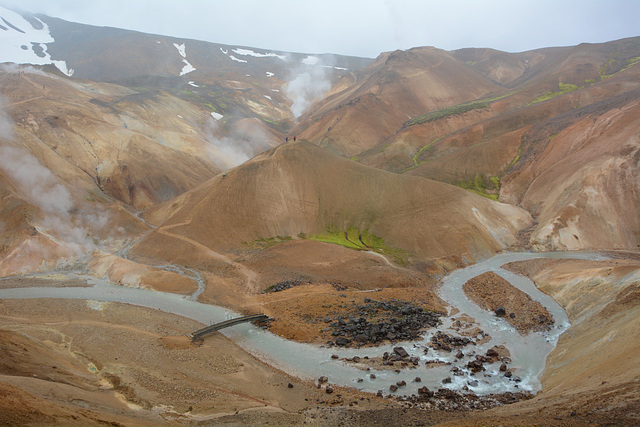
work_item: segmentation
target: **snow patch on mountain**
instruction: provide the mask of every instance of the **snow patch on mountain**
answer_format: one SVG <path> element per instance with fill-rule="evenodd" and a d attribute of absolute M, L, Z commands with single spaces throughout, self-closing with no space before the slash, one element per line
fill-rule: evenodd
<path fill-rule="evenodd" d="M 307 57 L 301 60 L 301 62 L 307 65 L 314 65 L 319 62 L 320 59 L 318 57 L 314 56 L 307 56 Z"/>
<path fill-rule="evenodd" d="M 219 120 L 223 118 L 224 116 L 221 114 L 214 112 L 212 112 L 210 113 L 212 117 L 216 120 Z"/>
<path fill-rule="evenodd" d="M 247 61 L 245 60 L 239 59 L 237 58 L 233 55 L 228 55 L 230 59 L 231 59 L 238 62 L 243 63 L 247 63 Z"/>
<path fill-rule="evenodd" d="M 25 64 L 42 65 L 53 64 L 62 72 L 68 76 L 73 75 L 74 70 L 68 67 L 64 60 L 53 60 L 47 50 L 47 45 L 55 42 L 55 39 L 51 36 L 48 25 L 41 20 L 34 17 L 41 25 L 41 29 L 36 28 L 19 14 L 10 10 L 0 6 L 0 17 L 5 24 L 0 32 L 0 43 L 3 49 L 0 49 L 0 62 L 11 62 L 21 64 Z"/>
<path fill-rule="evenodd" d="M 284 61 L 288 60 L 287 59 L 286 56 L 277 54 L 272 52 L 266 53 L 260 53 L 247 49 L 243 49 L 237 48 L 232 50 L 235 53 L 242 56 L 251 56 L 259 58 L 272 57 L 276 57 Z"/>
<path fill-rule="evenodd" d="M 180 44 L 174 43 L 173 42 L 173 46 L 176 48 L 183 59 L 182 60 L 185 65 L 184 66 L 180 73 L 180 76 L 187 74 L 196 70 L 196 68 L 191 64 L 189 62 L 186 58 L 186 48 L 185 43 Z"/>
<path fill-rule="evenodd" d="M 334 66 L 328 65 L 322 65 L 323 68 L 331 68 L 337 70 L 345 71 L 349 70 L 347 68 Z"/>

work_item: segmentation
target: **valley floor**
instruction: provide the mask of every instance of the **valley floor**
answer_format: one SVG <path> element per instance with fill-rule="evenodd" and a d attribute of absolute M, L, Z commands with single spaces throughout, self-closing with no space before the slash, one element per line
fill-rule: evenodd
<path fill-rule="evenodd" d="M 117 303 L 41 299 L 0 301 L 0 397 L 0 423 L 11 425 L 78 425 L 110 423 L 123 425 L 178 424 L 207 425 L 338 425 L 600 425 L 640 423 L 640 368 L 635 364 L 640 347 L 640 287 L 638 254 L 618 254 L 610 261 L 540 260 L 515 263 L 509 268 L 532 277 L 541 289 L 553 296 L 566 309 L 573 326 L 561 338 L 556 350 L 549 356 L 543 380 L 543 391 L 531 399 L 483 411 L 424 411 L 394 400 L 339 387 L 330 394 L 310 381 L 299 380 L 261 362 L 218 333 L 206 338 L 201 345 L 192 345 L 183 335 L 202 326 L 197 322 L 155 310 Z M 279 311 L 277 303 L 319 296 L 317 307 L 327 306 L 322 286 L 297 287 L 263 297 L 265 305 Z M 315 341 L 298 315 L 295 304 L 289 304 L 287 328 L 282 328 L 281 335 Z M 421 293 L 412 289 L 359 293 L 333 289 L 349 300 L 377 293 L 417 301 Z M 1 287 L 30 286 L 29 279 L 16 278 L 0 280 Z M 532 308 L 516 301 L 510 308 L 518 317 Z M 49 281 L 56 286 L 79 286 L 76 282 Z M 437 299 L 422 301 L 439 309 Z"/>

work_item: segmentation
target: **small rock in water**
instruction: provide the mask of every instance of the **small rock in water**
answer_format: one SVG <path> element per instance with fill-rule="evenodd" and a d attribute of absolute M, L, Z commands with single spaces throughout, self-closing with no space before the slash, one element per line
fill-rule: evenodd
<path fill-rule="evenodd" d="M 318 383 L 322 384 L 327 382 L 328 381 L 328 377 L 324 376 L 322 376 L 318 378 Z"/>
<path fill-rule="evenodd" d="M 414 380 L 414 382 L 421 382 L 421 378 L 420 377 L 416 377 Z"/>
<path fill-rule="evenodd" d="M 496 315 L 501 317 L 506 315 L 506 309 L 503 307 L 499 307 L 494 311 Z"/>
<path fill-rule="evenodd" d="M 449 377 L 447 377 L 442 380 L 442 384 L 448 384 L 452 382 L 452 379 Z"/>
<path fill-rule="evenodd" d="M 393 384 L 389 387 L 390 391 L 394 392 L 398 390 L 398 386 L 394 384 Z"/>
<path fill-rule="evenodd" d="M 395 347 L 393 350 L 395 354 L 396 354 L 402 358 L 408 357 L 409 355 L 403 347 Z"/>

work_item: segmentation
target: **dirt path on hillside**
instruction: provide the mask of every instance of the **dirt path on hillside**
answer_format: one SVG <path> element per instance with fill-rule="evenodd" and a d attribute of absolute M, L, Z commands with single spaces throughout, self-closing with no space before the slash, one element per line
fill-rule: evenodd
<path fill-rule="evenodd" d="M 188 220 L 184 222 L 158 228 L 157 232 L 169 237 L 175 238 L 191 245 L 195 247 L 212 258 L 231 265 L 239 271 L 246 279 L 246 286 L 249 293 L 258 293 L 258 274 L 252 270 L 245 266 L 220 253 L 215 251 L 208 247 L 188 237 L 167 231 L 169 229 L 187 225 L 192 221 Z"/>
<path fill-rule="evenodd" d="M 45 97 L 46 96 L 42 95 L 38 97 L 35 97 L 19 101 L 9 103 L 0 105 L 0 108 L 5 108 L 11 106 L 17 105 L 33 101 L 39 99 L 41 99 Z"/>

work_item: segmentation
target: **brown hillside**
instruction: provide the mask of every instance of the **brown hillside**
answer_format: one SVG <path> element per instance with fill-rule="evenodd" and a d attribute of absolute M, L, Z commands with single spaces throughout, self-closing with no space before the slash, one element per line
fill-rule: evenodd
<path fill-rule="evenodd" d="M 516 232 L 529 224 L 529 216 L 519 209 L 487 200 L 452 186 L 417 177 L 402 176 L 367 167 L 328 153 L 304 141 L 279 147 L 255 158 L 224 176 L 220 175 L 174 201 L 151 210 L 149 214 L 171 215 L 169 219 L 136 248 L 137 253 L 152 253 L 161 258 L 164 249 L 158 246 L 158 238 L 164 234 L 163 243 L 173 246 L 185 244 L 174 239 L 180 236 L 216 250 L 242 249 L 244 243 L 278 236 L 296 238 L 303 233 L 309 236 L 343 232 L 353 228 L 381 237 L 387 245 L 407 251 L 411 255 L 434 258 L 457 254 L 473 259 L 492 253 L 512 243 Z M 186 244 L 184 250 L 194 245 Z"/>
<path fill-rule="evenodd" d="M 417 48 L 406 51 L 398 51 L 382 54 L 373 64 L 361 71 L 359 81 L 352 86 L 329 97 L 304 117 L 304 121 L 292 131 L 314 143 L 345 156 L 350 156 L 375 146 L 394 133 L 407 119 L 420 114 L 479 98 L 490 93 L 502 93 L 504 90 L 468 67 L 458 62 L 446 52 L 435 48 Z"/>
<path fill-rule="evenodd" d="M 596 104 L 571 113 L 564 118 L 569 125 L 556 132 L 551 121 L 536 127 L 525 137 L 522 150 L 526 159 L 521 167 L 503 180 L 502 198 L 512 203 L 519 203 L 536 217 L 538 224 L 531 238 L 531 244 L 560 249 L 595 248 L 613 248 L 636 249 L 640 238 L 640 221 L 639 212 L 640 179 L 638 172 L 640 164 L 640 142 L 638 138 L 638 129 L 640 125 L 640 103 L 637 90 L 620 96 L 609 102 Z"/>

